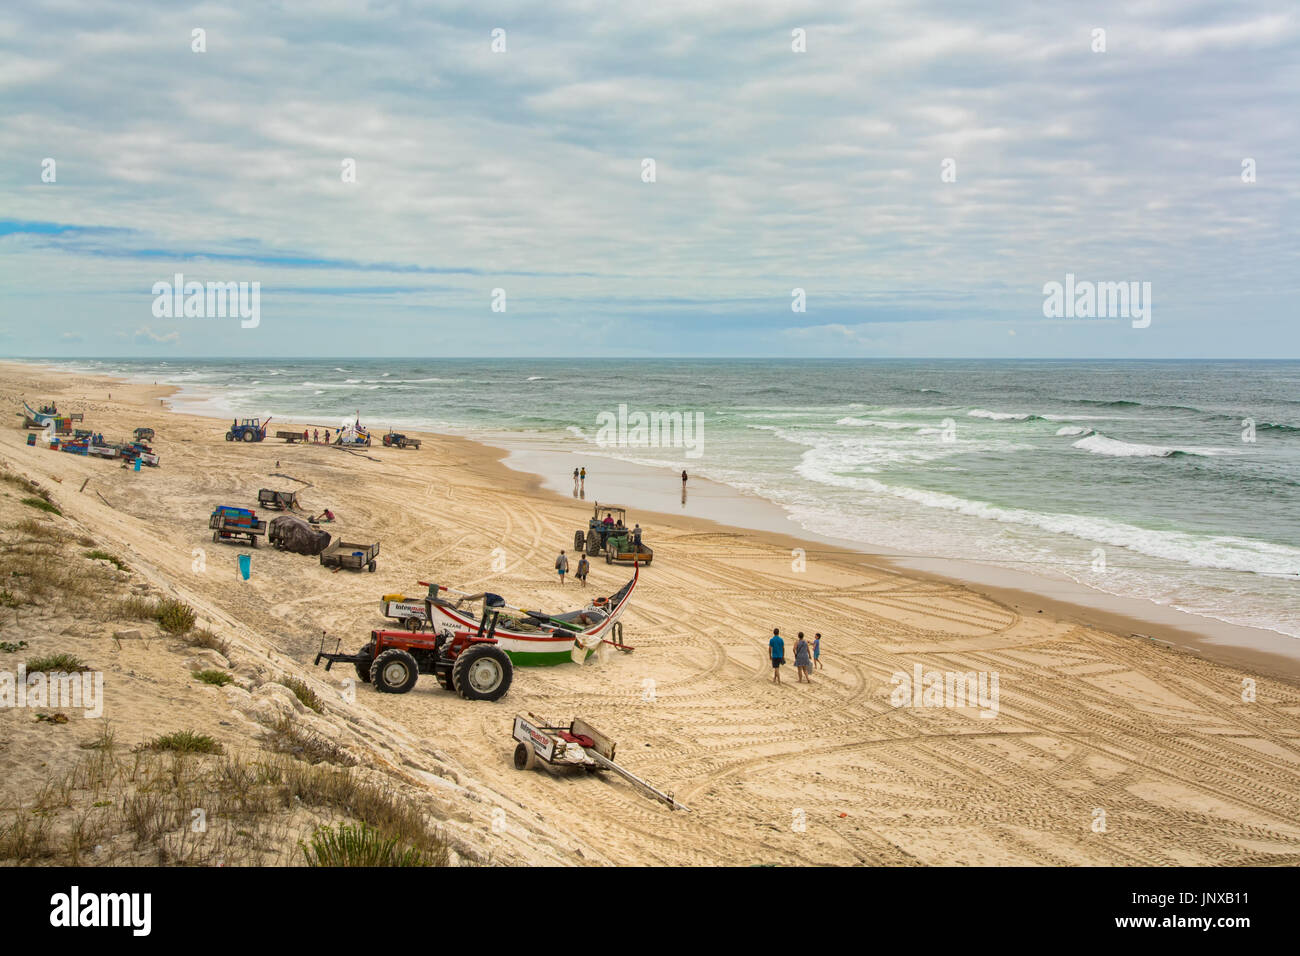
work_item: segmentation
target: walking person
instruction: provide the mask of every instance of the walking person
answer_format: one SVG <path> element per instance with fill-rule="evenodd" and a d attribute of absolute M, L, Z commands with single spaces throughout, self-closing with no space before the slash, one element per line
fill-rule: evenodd
<path fill-rule="evenodd" d="M 684 488 L 688 480 L 688 475 L 686 470 L 683 470 L 681 476 L 683 486 Z"/>
<path fill-rule="evenodd" d="M 584 552 L 581 556 L 576 569 L 575 576 L 585 588 L 590 567 L 587 557 Z"/>
<path fill-rule="evenodd" d="M 585 466 L 581 468 L 579 473 L 580 489 L 583 493 L 585 498 L 585 485 L 586 471 Z"/>
<path fill-rule="evenodd" d="M 784 652 L 784 643 L 779 634 L 779 628 L 774 627 L 772 636 L 769 641 L 769 652 L 773 669 L 773 683 L 779 685 L 781 682 L 779 668 L 785 663 Z"/>
<path fill-rule="evenodd" d="M 798 632 L 797 641 L 795 647 L 795 664 L 798 675 L 798 683 L 811 683 L 808 673 L 811 666 L 810 646 L 804 637 L 803 632 Z"/>
<path fill-rule="evenodd" d="M 812 643 L 813 661 L 814 669 L 821 669 L 823 665 L 820 662 L 820 645 L 821 637 L 820 632 L 816 633 Z"/>
<path fill-rule="evenodd" d="M 561 550 L 555 562 L 555 568 L 558 573 L 561 586 L 563 587 L 565 576 L 569 569 L 569 563 L 564 550 Z"/>

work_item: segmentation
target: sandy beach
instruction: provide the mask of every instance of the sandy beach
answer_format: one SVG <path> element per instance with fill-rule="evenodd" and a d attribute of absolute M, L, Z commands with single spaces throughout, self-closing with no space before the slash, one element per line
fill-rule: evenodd
<path fill-rule="evenodd" d="M 630 653 L 609 652 L 583 666 L 517 669 L 509 695 L 496 703 L 466 702 L 425 677 L 409 695 L 382 695 L 363 685 L 352 703 L 340 695 L 342 674 L 311 666 L 323 632 L 352 651 L 381 625 L 380 594 L 419 593 L 418 579 L 498 592 L 521 606 L 565 610 L 622 586 L 633 570 L 593 560 L 587 595 L 574 580 L 560 587 L 551 565 L 604 493 L 594 473 L 580 502 L 502 464 L 504 452 L 461 438 L 426 434 L 420 450 L 226 442 L 222 421 L 167 410 L 171 390 L 5 362 L 0 365 L 0 401 L 11 413 L 50 400 L 116 441 L 141 424 L 156 428 L 161 467 L 135 472 L 101 461 L 30 447 L 16 417 L 0 433 L 0 462 L 49 490 L 70 529 L 123 559 L 144 588 L 178 597 L 237 647 L 230 667 L 247 661 L 253 690 L 207 687 L 188 680 L 184 652 L 155 653 L 111 638 L 115 624 L 0 608 L 0 641 L 28 640 L 32 651 L 73 651 L 107 671 L 105 715 L 126 744 L 184 724 L 214 735 L 233 750 L 255 748 L 257 682 L 270 670 L 308 681 L 329 704 L 313 722 L 449 826 L 462 857 L 501 864 L 644 865 L 1271 865 L 1300 863 L 1300 664 L 1284 642 L 1280 651 L 1020 590 L 1011 581 L 956 583 L 951 566 L 933 574 L 791 536 L 626 505 L 656 552 L 623 619 Z M 313 558 L 211 542 L 207 516 L 219 503 L 253 508 L 261 487 L 296 489 L 306 510 L 336 512 L 335 535 L 382 542 L 376 574 L 330 573 Z M 560 719 L 581 715 L 617 739 L 620 761 L 691 808 L 672 812 L 618 779 L 515 771 L 509 732 L 514 713 Z M 96 729 L 79 715 L 58 729 L 8 709 L 0 712 L 0 796 L 12 808 L 42 784 L 45 763 L 65 766 Z M 897 676 L 921 672 L 993 674 L 998 690 L 995 708 L 900 705 Z M 823 634 L 822 668 L 800 685 L 791 666 L 774 687 L 765 642 L 775 625 L 786 635 L 789 658 L 796 631 Z M 25 511 L 8 486 L 0 510 L 5 541 Z M 251 580 L 238 580 L 237 554 L 252 554 Z"/>

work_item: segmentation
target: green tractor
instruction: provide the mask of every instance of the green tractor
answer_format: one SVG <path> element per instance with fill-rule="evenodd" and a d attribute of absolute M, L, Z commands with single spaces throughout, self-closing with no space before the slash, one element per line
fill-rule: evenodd
<path fill-rule="evenodd" d="M 616 506 L 602 505 L 596 503 L 586 532 L 579 530 L 575 532 L 574 550 L 592 556 L 604 553 L 606 563 L 625 562 L 635 562 L 649 565 L 653 558 L 653 551 L 644 544 L 633 540 L 633 530 L 628 527 L 626 521 L 626 509 Z"/>

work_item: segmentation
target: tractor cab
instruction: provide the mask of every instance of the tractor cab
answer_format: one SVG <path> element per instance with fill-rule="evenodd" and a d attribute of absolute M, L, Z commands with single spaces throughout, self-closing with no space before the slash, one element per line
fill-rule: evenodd
<path fill-rule="evenodd" d="M 580 553 L 584 551 L 589 555 L 595 555 L 604 551 L 609 538 L 626 534 L 627 526 L 627 512 L 625 508 L 609 505 L 601 505 L 598 501 L 593 508 L 593 513 L 585 533 L 580 530 L 575 532 L 574 549 Z"/>

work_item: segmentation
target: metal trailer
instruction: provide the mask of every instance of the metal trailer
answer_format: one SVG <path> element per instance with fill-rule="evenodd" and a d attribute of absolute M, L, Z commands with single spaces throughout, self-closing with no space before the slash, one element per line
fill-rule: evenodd
<path fill-rule="evenodd" d="M 413 632 L 423 630 L 431 626 L 423 599 L 416 600 L 408 599 L 402 594 L 390 594 L 382 596 L 380 604 L 380 613 L 384 616 L 400 622 L 403 627 Z"/>
<path fill-rule="evenodd" d="M 364 569 L 373 572 L 377 569 L 376 558 L 381 547 L 378 542 L 367 544 L 336 540 L 320 554 L 319 558 L 321 566 L 360 571 Z"/>
<path fill-rule="evenodd" d="M 240 538 L 246 538 L 251 547 L 256 548 L 258 544 L 258 537 L 265 534 L 267 529 L 267 522 L 256 518 L 254 511 L 226 506 L 219 506 L 210 517 L 209 527 L 213 530 L 213 542 L 223 541 L 234 543 Z"/>
<path fill-rule="evenodd" d="M 298 508 L 299 504 L 296 497 L 296 491 L 279 491 L 263 488 L 258 491 L 258 504 L 274 510 L 292 510 Z"/>
<path fill-rule="evenodd" d="M 298 431 L 294 431 L 278 430 L 275 434 L 275 438 L 282 439 L 291 444 L 306 441 L 302 432 Z"/>
<path fill-rule="evenodd" d="M 527 716 L 517 714 L 512 725 L 512 737 L 516 742 L 513 758 L 515 769 L 529 770 L 541 764 L 549 768 L 580 767 L 589 772 L 613 771 L 654 799 L 665 804 L 671 809 L 690 810 L 677 802 L 671 793 L 660 790 L 613 761 L 617 743 L 584 720 L 576 717 L 567 725 L 549 725 L 534 713 Z"/>

